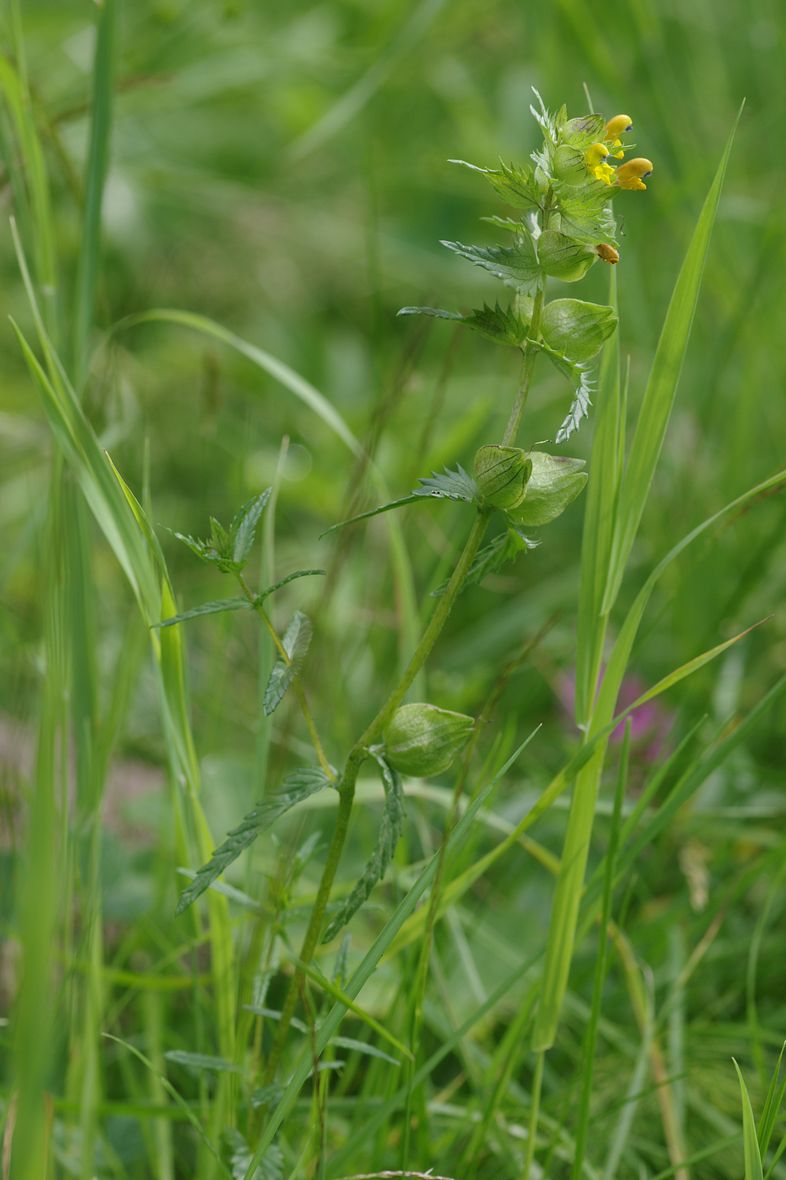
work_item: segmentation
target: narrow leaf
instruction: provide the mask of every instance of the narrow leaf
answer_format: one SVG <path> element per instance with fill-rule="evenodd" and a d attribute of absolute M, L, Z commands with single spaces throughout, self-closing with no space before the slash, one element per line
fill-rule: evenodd
<path fill-rule="evenodd" d="M 304 577 L 317 576 L 324 576 L 327 570 L 321 569 L 305 569 L 303 570 L 296 570 L 277 582 L 261 591 L 257 596 L 257 601 L 262 602 L 269 596 L 293 581 Z"/>
<path fill-rule="evenodd" d="M 320 534 L 320 538 L 324 537 L 335 531 L 362 520 L 370 518 L 418 501 L 418 495 L 414 493 L 390 502 L 372 509 L 365 511 L 332 526 Z"/>
<path fill-rule="evenodd" d="M 327 927 L 322 938 L 323 943 L 330 942 L 351 919 L 367 899 L 376 884 L 382 879 L 393 856 L 400 837 L 404 818 L 404 806 L 400 780 L 395 770 L 381 757 L 377 757 L 385 793 L 385 803 L 376 846 L 353 889 Z"/>
<path fill-rule="evenodd" d="M 193 1070 L 200 1071 L 239 1073 L 242 1072 L 240 1066 L 217 1056 L 178 1050 L 171 1050 L 164 1053 L 165 1059 Z"/>
<path fill-rule="evenodd" d="M 741 1095 L 743 1122 L 744 1168 L 745 1166 L 744 1180 L 763 1180 L 763 1174 L 762 1161 L 756 1131 L 756 1126 L 748 1091 L 742 1074 L 736 1060 L 732 1059 L 738 1077 Z"/>
<path fill-rule="evenodd" d="M 292 773 L 285 778 L 282 785 L 284 789 L 266 798 L 245 816 L 241 824 L 229 832 L 227 837 L 205 865 L 200 868 L 191 884 L 180 896 L 176 909 L 176 915 L 180 914 L 198 898 L 239 856 L 248 847 L 284 813 L 313 794 L 330 785 L 328 778 L 321 769 L 305 768 Z"/>
<path fill-rule="evenodd" d="M 738 115 L 699 217 L 672 294 L 643 399 L 620 492 L 618 516 L 613 537 L 609 579 L 603 606 L 604 613 L 609 613 L 614 604 L 645 506 L 670 417 L 687 348 L 722 187 L 738 120 Z"/>
<path fill-rule="evenodd" d="M 251 609 L 251 604 L 247 599 L 239 597 L 208 602 L 151 625 L 155 628 L 168 627 L 199 616 L 211 614 Z"/>

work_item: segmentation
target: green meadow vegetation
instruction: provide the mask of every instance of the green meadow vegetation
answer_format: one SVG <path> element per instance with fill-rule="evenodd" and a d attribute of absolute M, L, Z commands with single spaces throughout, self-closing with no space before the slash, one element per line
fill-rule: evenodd
<path fill-rule="evenodd" d="M 0 395 L 0 1180 L 339 1180 L 424 1176 L 445 1180 L 779 1180 L 786 1176 L 786 765 L 786 382 L 782 150 L 786 21 L 776 0 L 664 6 L 647 0 L 521 5 L 509 0 L 332 0 L 276 6 L 245 0 L 1 0 L 0 61 L 2 384 Z"/>

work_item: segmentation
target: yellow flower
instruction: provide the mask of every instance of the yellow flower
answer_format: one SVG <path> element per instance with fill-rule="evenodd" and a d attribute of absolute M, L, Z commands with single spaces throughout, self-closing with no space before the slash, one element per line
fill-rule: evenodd
<path fill-rule="evenodd" d="M 621 149 L 614 153 L 615 158 L 620 159 L 624 158 L 624 150 L 622 150 L 622 142 L 619 136 L 623 133 L 632 130 L 632 122 L 629 116 L 624 114 L 616 115 L 606 123 L 604 130 L 604 140 L 614 148 Z"/>
<path fill-rule="evenodd" d="M 619 262 L 620 256 L 618 251 L 613 247 L 606 243 L 598 243 L 595 248 L 595 252 L 601 260 L 611 264 L 615 264 Z"/>
<path fill-rule="evenodd" d="M 653 170 L 653 165 L 651 161 L 645 158 L 636 158 L 618 167 L 616 174 L 617 183 L 620 188 L 632 190 L 645 190 L 647 186 L 643 183 L 643 179 L 650 176 Z"/>
<path fill-rule="evenodd" d="M 597 179 L 608 185 L 613 183 L 615 173 L 613 168 L 606 162 L 609 153 L 605 143 L 594 143 L 585 154 L 587 166 L 591 174 Z"/>

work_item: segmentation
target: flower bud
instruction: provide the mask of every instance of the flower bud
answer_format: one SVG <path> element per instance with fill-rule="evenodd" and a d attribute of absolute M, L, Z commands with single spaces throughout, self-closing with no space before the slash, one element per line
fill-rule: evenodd
<path fill-rule="evenodd" d="M 531 473 L 532 465 L 525 452 L 519 448 L 510 447 L 493 444 L 488 444 L 479 448 L 476 454 L 474 464 L 474 474 L 480 497 L 485 504 L 503 511 L 517 506 L 524 497 L 527 480 Z"/>
<path fill-rule="evenodd" d="M 596 260 L 597 256 L 592 247 L 576 241 L 556 230 L 546 229 L 541 234 L 537 241 L 538 258 L 545 274 L 568 282 L 579 281 Z"/>
<path fill-rule="evenodd" d="M 383 736 L 386 758 L 393 768 L 404 774 L 420 777 L 441 773 L 449 767 L 455 756 L 471 736 L 475 720 L 470 716 L 444 709 L 428 703 L 414 703 L 399 707 L 385 729 Z"/>
<path fill-rule="evenodd" d="M 617 249 L 606 243 L 598 243 L 595 248 L 596 253 L 601 260 L 611 264 L 617 264 L 620 259 L 620 255 Z"/>

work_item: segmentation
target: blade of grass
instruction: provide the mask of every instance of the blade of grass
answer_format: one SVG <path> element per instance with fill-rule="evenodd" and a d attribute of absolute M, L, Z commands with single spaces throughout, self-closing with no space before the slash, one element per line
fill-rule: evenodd
<path fill-rule="evenodd" d="M 581 1180 L 588 1135 L 598 1028 L 608 959 L 608 929 L 611 916 L 611 906 L 616 864 L 620 840 L 622 806 L 627 784 L 631 724 L 629 720 L 626 725 L 614 800 L 614 807 L 609 837 L 609 847 L 603 863 L 603 890 L 590 1017 L 587 1024 L 582 1055 L 584 1063 L 581 1082 L 581 1092 L 571 1180 Z"/>
<path fill-rule="evenodd" d="M 587 725 L 592 712 L 605 638 L 607 617 L 602 612 L 616 514 L 624 448 L 624 422 L 620 381 L 619 326 L 604 346 L 595 398 L 597 409 L 583 528 L 576 648 L 576 720 L 580 728 Z M 616 268 L 611 268 L 609 304 L 617 310 Z"/>
<path fill-rule="evenodd" d="M 733 1063 L 738 1077 L 741 1096 L 743 1121 L 744 1173 L 744 1180 L 763 1180 L 763 1174 L 762 1161 L 757 1137 L 755 1120 L 747 1088 L 741 1071 L 737 1062 L 733 1058 Z"/>
<path fill-rule="evenodd" d="M 711 236 L 736 129 L 742 112 L 741 107 L 729 136 L 714 178 L 699 216 L 672 294 L 638 417 L 629 457 L 620 485 L 619 508 L 611 549 L 608 580 L 602 606 L 603 613 L 608 614 L 614 605 L 647 499 L 667 428 L 687 348 Z"/>

